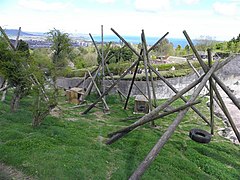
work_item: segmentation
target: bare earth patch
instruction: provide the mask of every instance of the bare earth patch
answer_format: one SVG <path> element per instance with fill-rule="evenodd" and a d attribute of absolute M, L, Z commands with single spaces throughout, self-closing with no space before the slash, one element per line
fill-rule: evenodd
<path fill-rule="evenodd" d="M 0 180 L 10 180 L 14 179 L 29 180 L 34 180 L 34 178 L 30 177 L 25 175 L 21 172 L 12 167 L 5 165 L 1 163 L 0 164 Z"/>

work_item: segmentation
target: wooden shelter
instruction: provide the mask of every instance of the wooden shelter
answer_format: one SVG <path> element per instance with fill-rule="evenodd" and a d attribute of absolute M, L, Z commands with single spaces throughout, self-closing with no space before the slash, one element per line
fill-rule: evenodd
<path fill-rule="evenodd" d="M 83 88 L 79 88 L 75 87 L 73 88 L 72 88 L 68 90 L 66 90 L 66 95 L 68 102 L 76 104 L 79 104 L 84 101 L 84 96 L 85 92 Z"/>
<path fill-rule="evenodd" d="M 145 114 L 149 113 L 149 105 L 148 100 L 145 96 L 141 95 L 137 95 L 135 98 L 134 113 L 138 114 L 139 113 L 145 113 Z"/>

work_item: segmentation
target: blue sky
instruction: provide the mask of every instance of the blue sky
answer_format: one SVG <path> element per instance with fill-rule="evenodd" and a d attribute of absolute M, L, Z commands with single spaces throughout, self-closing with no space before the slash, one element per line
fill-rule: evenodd
<path fill-rule="evenodd" d="M 123 35 L 140 35 L 142 28 L 147 36 L 161 36 L 167 32 L 171 33 L 167 37 L 184 38 L 182 31 L 186 30 L 192 38 L 198 38 L 202 36 L 208 36 L 218 40 L 228 40 L 240 33 L 240 0 L 0 0 L 0 25 L 4 28 L 18 28 L 20 25 L 24 31 L 28 31 L 47 32 L 54 27 L 68 33 L 100 34 L 100 26 L 104 24 L 104 30 L 105 34 L 113 34 L 110 30 L 111 27 Z"/>

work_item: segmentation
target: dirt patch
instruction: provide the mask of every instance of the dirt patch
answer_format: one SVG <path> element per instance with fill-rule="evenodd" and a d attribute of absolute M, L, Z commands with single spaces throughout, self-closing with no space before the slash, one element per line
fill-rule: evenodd
<path fill-rule="evenodd" d="M 218 130 L 219 135 L 220 135 L 228 139 L 232 142 L 236 144 L 240 144 L 240 143 L 237 138 L 226 117 L 218 105 L 217 106 L 215 102 L 215 106 L 214 108 L 215 114 L 223 120 L 225 127 Z M 240 130 L 240 118 L 239 120 L 240 113 L 239 109 L 235 106 L 227 95 L 220 89 L 220 92 L 223 99 L 233 120 L 235 125 L 238 130 L 239 132 Z M 231 83 L 233 84 L 229 84 L 230 89 L 233 93 L 239 100 L 240 96 L 240 88 L 239 83 Z M 238 82 L 237 79 L 236 81 Z"/>
<path fill-rule="evenodd" d="M 11 180 L 15 179 L 28 180 L 34 180 L 35 178 L 28 176 L 25 175 L 21 172 L 12 167 L 6 165 L 2 163 L 0 163 L 0 180 Z"/>

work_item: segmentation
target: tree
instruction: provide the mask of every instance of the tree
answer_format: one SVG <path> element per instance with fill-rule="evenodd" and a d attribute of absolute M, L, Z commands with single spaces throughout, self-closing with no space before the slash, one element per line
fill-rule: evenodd
<path fill-rule="evenodd" d="M 111 60 L 107 63 L 109 64 L 110 63 L 117 63 L 121 61 L 131 61 L 133 57 L 133 52 L 127 47 L 113 46 L 110 44 L 108 44 L 104 46 L 104 52 L 107 53 L 108 51 L 108 56 L 112 56 Z M 101 62 L 101 58 L 102 57 L 98 56 L 98 62 Z"/>
<path fill-rule="evenodd" d="M 67 64 L 67 57 L 68 55 L 71 51 L 71 41 L 68 34 L 66 33 L 62 33 L 61 31 L 54 28 L 54 29 L 47 33 L 48 35 L 48 39 L 52 44 L 51 48 L 52 52 L 52 67 L 50 71 L 53 82 L 54 93 L 54 97 L 55 103 L 57 103 L 58 91 L 57 85 L 56 84 L 57 76 L 61 75 L 63 69 L 66 68 Z"/>
<path fill-rule="evenodd" d="M 180 45 L 178 45 L 175 50 L 175 54 L 178 56 L 182 55 L 182 51 L 181 53 L 182 49 Z"/>
<path fill-rule="evenodd" d="M 163 56 L 167 56 L 167 55 L 169 56 L 174 54 L 174 51 L 173 44 L 169 42 L 169 40 L 165 38 L 163 41 L 162 41 L 155 47 L 154 52 L 158 55 Z"/>
<path fill-rule="evenodd" d="M 3 77 L 8 80 L 9 86 L 11 87 L 15 87 L 11 102 L 11 111 L 14 112 L 18 107 L 20 99 L 24 96 L 27 95 L 31 87 L 31 82 L 29 78 L 30 69 L 26 67 L 28 63 L 30 60 L 29 55 L 30 55 L 27 43 L 21 40 L 18 44 L 19 49 L 15 51 L 9 48 L 8 44 L 1 38 L 0 41 L 0 72 Z"/>
<path fill-rule="evenodd" d="M 69 53 L 70 53 L 72 49 L 71 48 L 71 41 L 68 34 L 60 32 L 60 30 L 54 29 L 47 33 L 48 35 L 48 39 L 52 44 L 51 48 L 53 52 L 52 57 L 52 61 L 55 67 L 58 68 L 63 68 L 67 66 L 66 58 L 68 54 Z"/>

